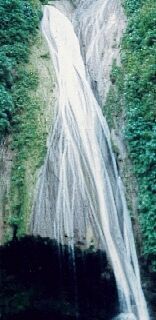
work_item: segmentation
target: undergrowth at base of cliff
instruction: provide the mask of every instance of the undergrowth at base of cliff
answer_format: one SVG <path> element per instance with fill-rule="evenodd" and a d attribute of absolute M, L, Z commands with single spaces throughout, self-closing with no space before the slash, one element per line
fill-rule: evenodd
<path fill-rule="evenodd" d="M 156 63 L 155 59 L 156 45 L 156 4 L 155 0 L 125 0 L 124 4 L 128 19 L 128 25 L 121 46 L 121 52 L 122 66 L 118 67 L 114 65 L 111 77 L 112 85 L 105 108 L 105 113 L 111 128 L 113 125 L 113 117 L 120 117 L 122 112 L 125 117 L 125 130 L 124 135 L 127 142 L 128 151 L 133 165 L 135 177 L 137 177 L 139 190 L 138 195 L 138 210 L 143 239 L 143 256 L 148 258 L 149 266 L 156 270 L 156 187 L 156 112 L 154 100 L 156 102 Z M 108 115 L 112 109 L 113 116 Z"/>

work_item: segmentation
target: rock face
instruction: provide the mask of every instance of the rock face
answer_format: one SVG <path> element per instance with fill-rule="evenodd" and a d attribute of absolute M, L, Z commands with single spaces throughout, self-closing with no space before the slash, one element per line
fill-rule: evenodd
<path fill-rule="evenodd" d="M 8 137 L 0 146 L 0 244 L 2 244 L 4 231 L 5 231 L 5 219 L 7 216 L 9 207 L 8 198 L 9 200 L 10 182 L 11 172 L 13 157 L 13 153 L 10 149 L 10 137 Z"/>
<path fill-rule="evenodd" d="M 100 105 L 105 101 L 110 85 L 110 72 L 113 59 L 120 63 L 119 54 L 119 44 L 121 36 L 125 26 L 125 18 L 119 1 L 99 1 L 99 6 L 95 15 L 95 4 L 98 1 L 84 1 L 73 1 L 75 5 L 80 5 L 79 10 L 75 11 L 74 16 L 72 10 L 66 5 L 63 7 L 69 9 L 67 14 L 73 22 L 81 44 L 81 51 L 85 62 L 88 79 Z M 42 53 L 36 52 L 33 54 L 37 62 L 42 58 L 42 63 L 38 65 L 38 70 L 41 75 L 39 91 L 42 92 L 43 106 L 42 114 L 40 114 L 40 123 L 48 124 L 47 129 L 48 132 L 49 122 L 53 122 L 53 113 L 51 107 L 53 105 L 52 90 L 54 79 L 52 74 L 49 70 L 50 61 L 48 62 L 48 49 Z M 13 155 L 7 147 L 7 140 L 2 149 L 1 158 L 2 160 L 0 168 L 1 177 L 2 177 L 0 200 L 1 205 L 0 216 L 0 235 L 2 235 L 2 231 L 4 227 L 2 216 L 4 217 L 7 210 L 7 204 L 5 207 L 5 200 L 9 192 L 10 184 L 11 164 Z M 84 248 L 84 244 L 87 240 L 92 249 L 100 243 L 93 238 L 93 230 L 84 224 L 84 229 L 87 230 L 85 237 L 75 229 L 75 233 L 78 246 Z M 22 314 L 14 315 L 14 318 L 7 314 L 5 319 L 22 319 L 28 318 L 33 319 L 37 316 L 39 320 L 40 312 L 39 303 L 37 299 L 34 303 L 36 312 L 32 315 L 32 310 Z M 119 149 L 119 161 L 125 161 L 125 151 L 123 146 L 118 138 L 118 133 L 112 131 L 112 137 Z M 48 180 L 48 189 L 51 195 L 55 197 L 55 191 L 52 184 L 58 183 L 58 178 L 53 171 L 53 180 Z M 52 313 L 54 319 L 67 319 L 67 313 L 70 314 L 68 307 L 66 314 L 61 316 L 58 310 Z M 101 279 L 110 279 L 114 280 L 107 268 L 101 272 Z M 43 301 L 41 309 L 46 309 L 54 303 L 48 300 Z M 48 168 L 46 172 L 48 179 L 52 161 L 53 155 L 51 152 L 48 164 Z M 97 319 L 97 310 L 95 317 L 90 311 L 84 319 Z M 34 191 L 34 178 L 30 175 L 33 181 L 29 190 L 31 197 Z M 104 316 L 104 309 L 102 317 L 99 313 L 98 319 L 109 319 L 110 314 Z M 43 209 L 48 211 L 49 201 L 46 196 L 45 205 Z M 44 310 L 41 316 L 42 319 L 49 319 Z M 68 236 L 65 231 L 63 241 L 68 243 Z M 81 302 L 83 313 L 88 302 L 85 299 L 85 305 Z M 122 315 L 123 319 L 131 319 L 132 315 Z M 105 9 L 106 14 L 104 24 L 102 24 L 103 14 Z M 55 135 L 56 146 L 60 136 Z M 112 312 L 111 316 L 115 314 L 114 306 L 112 304 Z M 75 314 L 73 318 L 72 311 L 69 319 L 75 319 Z M 29 294 L 22 298 L 27 301 Z M 62 308 L 66 308 L 68 303 L 64 303 Z M 154 300 L 155 292 L 152 295 L 152 304 Z M 48 148 L 51 144 L 49 134 Z M 62 148 L 64 148 L 64 137 L 62 140 Z M 42 123 L 42 115 L 46 116 Z M 92 19 L 89 18 L 92 11 Z M 47 224 L 45 225 L 50 226 L 51 221 Z M 47 231 L 43 227 L 43 233 Z M 95 299 L 95 296 L 91 296 L 91 299 Z M 94 38 L 94 42 L 89 40 Z M 77 313 L 77 308 L 73 311 Z M 60 133 L 62 128 L 60 125 Z M 60 304 L 60 300 L 56 301 Z M 83 32 L 84 28 L 87 31 Z M 108 157 L 108 162 L 111 160 Z M 71 189 L 70 196 L 73 190 Z M 77 221 L 78 225 L 81 222 Z M 71 158 L 68 159 L 70 163 Z M 43 193 L 46 192 L 44 188 Z M 85 211 L 88 204 L 86 204 Z M 149 285 L 148 288 L 153 287 Z M 22 295 L 20 292 L 20 299 Z M 107 69 L 105 67 L 107 63 Z M 58 163 L 56 162 L 56 168 Z M 83 319 L 81 314 L 81 320 Z"/>
<path fill-rule="evenodd" d="M 156 285 L 155 287 L 156 279 L 156 272 L 153 271 L 149 269 L 150 261 L 146 260 L 143 258 L 141 259 L 140 260 L 140 265 L 142 273 L 143 287 L 146 299 L 148 303 L 149 312 L 150 316 L 150 320 L 155 320 L 156 318 Z"/>
<path fill-rule="evenodd" d="M 125 313 L 134 313 L 139 320 L 148 319 L 148 313 L 141 287 L 139 271 L 131 224 L 124 196 L 122 182 L 119 176 L 111 146 L 109 130 L 107 124 L 87 79 L 85 66 L 80 51 L 80 44 L 70 20 L 56 8 L 52 6 L 45 6 L 42 24 L 42 29 L 50 50 L 56 73 L 59 93 L 58 106 L 54 128 L 50 136 L 47 154 L 38 184 L 31 222 L 31 231 L 33 235 L 45 236 L 56 239 L 58 243 L 67 244 L 72 247 L 77 243 L 88 245 L 88 233 L 95 242 L 96 248 L 101 248 L 106 251 L 111 263 L 116 279 L 121 300 L 121 310 Z M 100 37 L 103 33 L 100 27 L 104 24 L 108 38 L 108 42 L 112 43 L 112 39 L 109 35 L 112 26 L 116 29 L 116 18 L 111 19 L 111 9 L 116 16 L 117 9 L 114 2 L 102 1 L 98 0 L 93 9 L 92 5 L 96 2 L 85 2 L 81 3 L 76 17 L 80 17 L 82 12 L 86 13 L 80 20 L 80 29 L 85 33 L 86 47 L 86 55 L 90 49 L 90 45 L 94 48 L 88 58 L 92 58 L 95 49 L 97 56 L 102 46 L 101 42 L 95 43 L 98 36 L 104 43 L 104 39 Z M 101 68 L 105 67 L 109 75 L 108 54 L 105 49 L 106 56 Z M 91 21 L 90 28 L 90 41 L 88 42 L 89 35 L 87 34 L 88 26 L 85 17 Z M 95 56 L 92 61 L 99 64 L 103 62 Z M 112 62 L 114 55 L 110 53 Z M 98 21 L 93 21 L 95 15 Z M 98 31 L 94 34 L 94 29 Z"/>
<path fill-rule="evenodd" d="M 20 146 L 20 150 L 13 146 L 14 141 L 23 137 L 23 132 L 17 133 L 17 135 L 7 137 L 4 142 L 0 146 L 0 243 L 11 238 L 13 234 L 14 218 L 16 214 L 14 208 L 19 207 L 18 204 L 22 202 L 24 215 L 23 215 L 19 209 L 18 215 L 23 221 L 23 233 L 28 232 L 29 217 L 30 215 L 34 193 L 35 186 L 40 167 L 44 157 L 44 151 L 46 154 L 46 138 L 52 125 L 53 121 L 56 98 L 55 75 L 52 63 L 48 64 L 50 58 L 47 45 L 40 32 L 36 37 L 34 45 L 31 47 L 31 51 L 29 61 L 25 66 L 25 71 L 29 74 L 31 71 L 37 78 L 37 87 L 29 92 L 29 97 L 32 102 L 32 106 L 35 110 L 35 130 L 32 126 L 33 122 L 29 121 L 31 117 L 31 110 L 29 110 L 29 115 L 25 119 L 23 126 L 21 125 L 21 130 L 24 126 L 27 127 L 24 132 L 29 132 L 26 143 Z M 35 131 L 35 141 L 32 146 L 33 152 L 30 152 L 30 144 L 28 139 L 32 140 L 33 130 Z M 18 168 L 23 167 L 24 175 L 21 177 L 18 176 Z M 21 196 L 19 189 L 21 184 L 25 190 Z M 19 164 L 18 159 L 19 152 L 24 153 L 20 160 Z M 11 183 L 11 181 L 16 181 L 16 185 Z M 22 113 L 20 120 L 22 124 Z M 14 147 L 14 151 L 10 149 Z M 17 230 L 19 226 L 17 222 Z"/>
<path fill-rule="evenodd" d="M 110 74 L 113 61 L 116 60 L 118 64 L 120 61 L 120 41 L 124 30 L 126 26 L 126 20 L 120 0 L 111 0 L 107 1 L 99 0 L 97 1 L 91 0 L 89 1 L 80 1 L 73 18 L 73 22 L 75 26 L 75 29 L 80 41 L 81 50 L 92 88 L 100 105 L 104 105 L 106 99 L 110 84 Z"/>

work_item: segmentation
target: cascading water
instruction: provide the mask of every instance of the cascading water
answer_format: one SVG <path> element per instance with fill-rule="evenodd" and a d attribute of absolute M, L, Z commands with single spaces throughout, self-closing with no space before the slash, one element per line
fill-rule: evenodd
<path fill-rule="evenodd" d="M 120 0 L 100 0 L 96 1 L 92 0 L 84 1 L 80 0 L 78 8 L 74 12 L 73 20 L 77 34 L 81 44 L 81 49 L 92 87 L 100 104 L 104 104 L 109 89 L 110 81 L 110 75 L 111 67 L 113 60 L 117 60 L 119 63 L 120 55 L 119 56 L 120 41 L 121 37 L 126 24 L 123 10 Z"/>
<path fill-rule="evenodd" d="M 131 224 L 125 201 L 122 183 L 117 171 L 115 160 L 111 149 L 109 129 L 88 81 L 84 64 L 80 51 L 80 46 L 72 24 L 65 15 L 53 6 L 45 6 L 42 27 L 43 33 L 48 43 L 56 73 L 59 94 L 58 101 L 58 107 L 54 127 L 50 136 L 47 155 L 39 178 L 36 196 L 34 203 L 31 225 L 31 230 L 34 235 L 39 235 L 56 239 L 60 243 L 73 247 L 77 242 L 86 246 L 92 242 L 97 247 L 106 251 L 114 272 L 118 288 L 122 315 L 120 315 L 120 319 L 132 319 L 145 320 L 149 319 L 146 304 L 141 287 L 139 270 Z M 80 6 L 79 17 L 80 18 L 83 6 Z M 99 1 L 95 1 L 99 11 Z M 82 33 L 83 22 L 80 29 Z M 109 1 L 103 1 L 105 5 Z"/>

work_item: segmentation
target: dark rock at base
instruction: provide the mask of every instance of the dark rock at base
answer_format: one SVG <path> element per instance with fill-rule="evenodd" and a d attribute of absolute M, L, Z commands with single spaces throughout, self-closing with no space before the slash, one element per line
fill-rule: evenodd
<path fill-rule="evenodd" d="M 0 272 L 1 276 L 0 287 L 0 319 L 3 320 L 62 320 L 103 320 L 110 320 L 113 316 L 117 314 L 117 291 L 114 276 L 106 257 L 105 253 L 101 251 L 93 252 L 89 249 L 83 251 L 79 248 L 75 247 L 73 260 L 73 253 L 69 247 L 58 245 L 55 241 L 38 237 L 36 238 L 28 236 L 21 239 L 13 241 L 0 248 Z"/>
<path fill-rule="evenodd" d="M 145 296 L 148 306 L 150 316 L 150 320 L 155 320 L 156 318 L 156 272 L 155 272 L 148 267 L 151 266 L 150 255 L 147 259 L 144 257 L 143 256 L 140 260 L 140 265 L 142 274 L 142 278 L 143 288 Z M 152 255 L 152 258 L 154 261 L 153 257 Z M 156 257 L 155 258 L 156 260 Z"/>

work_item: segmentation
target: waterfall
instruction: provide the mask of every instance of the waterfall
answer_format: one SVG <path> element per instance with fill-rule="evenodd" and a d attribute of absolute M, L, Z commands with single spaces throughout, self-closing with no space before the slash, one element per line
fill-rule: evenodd
<path fill-rule="evenodd" d="M 71 248 L 76 244 L 80 243 L 87 247 L 92 243 L 95 247 L 106 251 L 109 260 L 112 266 L 118 287 L 121 313 L 118 319 L 131 319 L 149 320 L 146 304 L 141 286 L 139 270 L 134 241 L 131 223 L 125 200 L 122 182 L 118 174 L 115 159 L 111 149 L 110 134 L 109 129 L 91 87 L 91 64 L 94 59 L 91 52 L 95 52 L 94 45 L 91 41 L 92 33 L 87 15 L 80 27 L 81 38 L 86 39 L 86 60 L 89 66 L 87 71 L 80 51 L 80 45 L 72 23 L 66 16 L 53 6 L 45 6 L 42 24 L 42 30 L 48 44 L 56 74 L 58 89 L 58 104 L 54 126 L 49 138 L 48 150 L 44 165 L 40 173 L 31 221 L 31 232 L 35 235 L 53 238 L 62 244 L 68 244 Z M 97 4 L 98 12 L 104 14 L 109 1 L 96 0 L 94 4 L 93 11 L 97 20 L 96 9 Z M 81 19 L 81 14 L 85 15 L 85 8 L 87 1 L 81 1 L 80 10 L 75 11 L 74 21 Z M 105 96 L 105 92 L 101 93 L 101 81 L 96 90 L 100 100 Z M 105 6 L 98 11 L 102 2 Z M 96 59 L 95 67 L 100 68 L 97 63 Z M 108 90 L 107 84 L 105 85 L 106 93 Z M 102 15 L 99 21 L 102 25 Z M 100 29 L 95 26 L 96 32 Z M 101 76 L 97 74 L 97 78 Z"/>
<path fill-rule="evenodd" d="M 126 20 L 120 0 L 100 0 L 96 1 L 92 0 L 88 1 L 81 1 L 77 9 L 75 10 L 73 20 L 77 34 L 81 44 L 81 49 L 83 56 L 84 61 L 87 68 L 90 79 L 91 85 L 95 92 L 99 103 L 104 104 L 109 89 L 110 81 L 110 75 L 111 67 L 113 60 L 117 60 L 119 63 L 120 55 L 119 56 L 120 41 L 121 37 L 126 25 Z"/>

